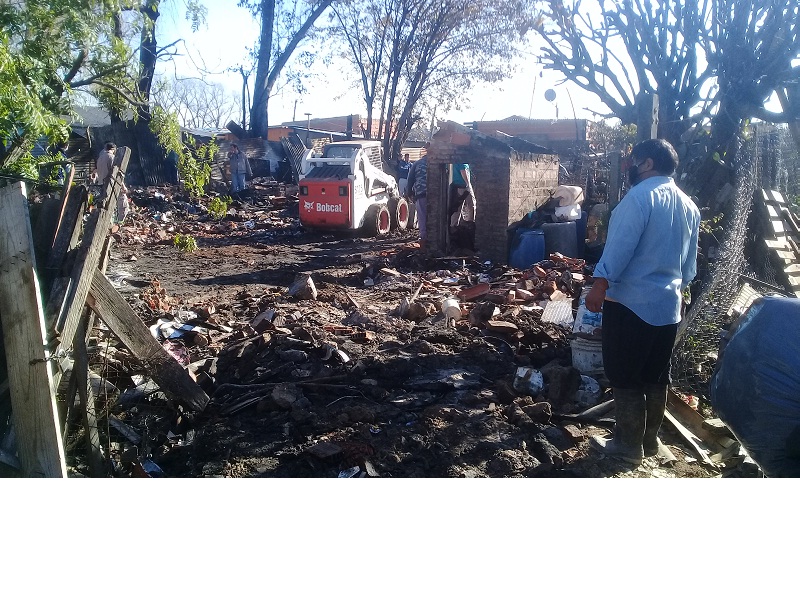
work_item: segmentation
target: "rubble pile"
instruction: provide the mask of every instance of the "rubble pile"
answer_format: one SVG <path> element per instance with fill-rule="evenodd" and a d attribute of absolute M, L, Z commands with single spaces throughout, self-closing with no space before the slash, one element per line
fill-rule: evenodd
<path fill-rule="evenodd" d="M 187 367 L 212 400 L 202 414 L 174 405 L 139 369 L 134 358 L 101 329 L 91 341 L 92 369 L 113 386 L 105 394 L 113 461 L 117 475 L 167 476 L 556 476 L 569 464 L 586 457 L 586 436 L 603 430 L 576 426 L 573 416 L 607 400 L 602 383 L 580 373 L 571 363 L 572 320 L 584 285 L 591 282 L 583 261 L 556 254 L 524 271 L 462 257 L 422 258 L 413 240 L 389 245 L 365 244 L 337 262 L 338 268 L 287 272 L 276 267 L 272 280 L 227 294 L 215 288 L 201 301 L 189 301 L 154 278 L 126 290 L 131 304 L 167 351 Z M 172 211 L 137 200 L 136 216 L 116 231 L 117 255 L 129 262 L 130 251 L 160 244 L 177 232 L 219 238 L 219 244 L 242 236 L 250 244 L 265 232 L 293 232 L 301 236 L 290 198 L 283 204 L 234 203 L 222 221 L 211 219 L 203 204 L 172 203 Z M 582 475 L 609 476 L 609 464 L 587 466 Z M 278 245 L 272 254 L 280 255 L 286 247 Z"/>

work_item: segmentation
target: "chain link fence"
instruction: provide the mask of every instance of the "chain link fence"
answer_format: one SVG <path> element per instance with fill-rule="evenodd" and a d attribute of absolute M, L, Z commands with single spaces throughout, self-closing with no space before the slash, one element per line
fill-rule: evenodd
<path fill-rule="evenodd" d="M 787 129 L 772 127 L 755 128 L 748 140 L 740 140 L 735 166 L 735 194 L 717 228 L 716 239 L 719 243 L 715 257 L 708 256 L 708 268 L 679 333 L 671 365 L 672 387 L 679 392 L 707 398 L 708 384 L 715 368 L 721 337 L 735 316 L 732 307 L 745 282 L 760 295 L 778 294 L 791 295 L 777 280 L 775 270 L 766 252 L 751 252 L 758 244 L 763 245 L 758 228 L 753 226 L 751 215 L 754 193 L 759 189 L 776 189 L 789 199 L 796 197 L 800 188 L 800 164 L 797 149 Z"/>

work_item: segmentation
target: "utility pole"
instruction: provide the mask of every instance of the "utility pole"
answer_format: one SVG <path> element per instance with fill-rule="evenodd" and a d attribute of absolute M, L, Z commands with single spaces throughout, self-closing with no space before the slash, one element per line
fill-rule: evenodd
<path fill-rule="evenodd" d="M 657 94 L 641 93 L 636 101 L 637 111 L 637 142 L 658 138 L 658 127 L 659 121 L 658 117 L 659 105 L 659 99 Z"/>
<path fill-rule="evenodd" d="M 308 112 L 303 113 L 306 115 L 307 119 L 307 125 L 306 144 L 307 148 L 311 149 L 312 145 L 310 139 L 310 117 L 312 113 Z"/>

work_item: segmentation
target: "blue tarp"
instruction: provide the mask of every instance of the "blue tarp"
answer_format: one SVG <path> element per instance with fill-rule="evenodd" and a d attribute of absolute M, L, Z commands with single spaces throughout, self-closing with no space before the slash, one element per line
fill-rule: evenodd
<path fill-rule="evenodd" d="M 731 332 L 730 340 L 723 350 L 709 387 L 710 399 L 713 408 L 768 477 L 800 477 L 800 299 L 765 297 L 756 301 L 734 327 Z"/>

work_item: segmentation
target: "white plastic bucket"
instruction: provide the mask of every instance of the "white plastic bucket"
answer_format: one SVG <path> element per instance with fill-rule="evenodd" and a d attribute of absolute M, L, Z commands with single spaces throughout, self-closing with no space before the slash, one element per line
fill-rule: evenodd
<path fill-rule="evenodd" d="M 595 375 L 604 373 L 603 359 L 602 354 L 602 341 L 596 340 L 588 340 L 578 338 L 571 340 L 572 358 L 572 365 L 584 375 Z"/>
<path fill-rule="evenodd" d="M 461 309 L 458 298 L 450 298 L 446 299 L 442 304 L 442 311 L 448 322 L 452 321 L 454 322 L 460 320 L 462 317 Z"/>
<path fill-rule="evenodd" d="M 579 305 L 573 326 L 573 332 L 577 337 L 584 338 L 590 338 L 596 335 L 595 330 L 602 328 L 602 312 L 593 312 L 588 310 L 585 305 L 585 300 L 592 286 L 590 285 L 584 287 L 579 301 Z"/>

